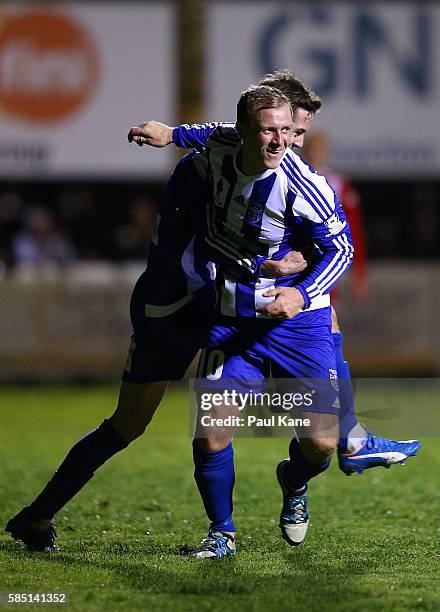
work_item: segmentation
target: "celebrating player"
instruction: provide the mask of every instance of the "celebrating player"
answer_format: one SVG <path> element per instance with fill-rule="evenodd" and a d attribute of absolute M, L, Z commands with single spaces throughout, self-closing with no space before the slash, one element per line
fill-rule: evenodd
<path fill-rule="evenodd" d="M 312 426 L 307 433 L 299 429 L 289 448 L 290 459 L 279 463 L 277 476 L 284 495 L 280 523 L 284 538 L 292 545 L 300 544 L 304 539 L 309 522 L 306 491 L 308 481 L 327 469 L 338 440 L 338 410 L 330 393 L 332 376 L 336 377 L 336 366 L 331 331 L 329 290 L 350 264 L 353 252 L 350 235 L 343 211 L 326 181 L 311 170 L 290 148 L 293 123 L 305 130 L 311 118 L 307 110 L 296 107 L 293 118 L 289 101 L 279 90 L 265 86 L 251 87 L 242 94 L 237 106 L 237 134 L 220 126 L 213 131 L 206 144 L 211 192 L 208 206 L 207 239 L 212 247 L 224 250 L 240 249 L 246 256 L 255 278 L 235 280 L 223 267 L 219 268 L 219 312 L 210 333 L 205 362 L 209 364 L 211 353 L 217 356 L 216 374 L 202 370 L 202 389 L 210 389 L 212 378 L 236 382 L 239 390 L 249 390 L 270 371 L 278 378 L 317 379 L 330 382 L 324 394 L 312 385 L 316 401 L 303 412 Z M 195 555 L 203 558 L 227 556 L 235 553 L 232 495 L 234 476 L 230 431 L 219 432 L 215 427 L 204 431 L 205 436 L 194 439 L 195 477 L 211 524 L 208 535 Z M 306 272 L 277 279 L 264 277 L 259 272 L 259 258 L 282 256 L 298 238 L 307 238 L 319 247 L 321 253 Z"/>
<path fill-rule="evenodd" d="M 159 214 L 157 231 L 152 243 L 147 269 L 138 281 L 132 296 L 131 311 L 134 335 L 115 413 L 73 447 L 52 479 L 32 504 L 24 509 L 8 523 L 7 530 L 15 537 L 24 541 L 31 548 L 53 550 L 55 533 L 51 519 L 90 479 L 96 469 L 144 431 L 165 391 L 168 379 L 180 379 L 199 347 L 203 344 L 215 297 L 213 283 L 214 269 L 207 256 L 200 223 L 207 198 L 207 186 L 198 173 L 203 159 L 192 154 L 179 163 L 167 186 Z M 261 269 L 275 276 L 302 270 L 306 263 L 294 253 L 288 252 L 281 260 L 260 260 Z M 236 264 L 230 260 L 230 254 L 218 254 L 212 259 L 221 260 L 231 274 L 240 274 L 249 264 L 238 252 Z M 294 79 L 290 85 L 304 95 L 302 107 L 308 111 L 307 116 L 311 118 L 319 107 L 300 83 Z M 293 133 L 299 146 L 308 124 Z M 367 467 L 381 464 L 377 451 Z"/>
<path fill-rule="evenodd" d="M 8 522 L 6 529 L 14 538 L 22 540 L 31 549 L 51 551 L 57 549 L 55 542 L 56 531 L 52 521 L 54 516 L 93 476 L 94 472 L 110 458 L 143 433 L 150 422 L 165 392 L 169 380 L 177 380 L 182 377 L 200 347 L 206 345 L 206 337 L 216 296 L 214 286 L 215 268 L 208 258 L 201 223 L 204 218 L 208 191 L 206 180 L 200 178 L 200 166 L 204 163 L 202 157 L 191 154 L 179 162 L 165 189 L 156 223 L 156 229 L 150 249 L 147 268 L 138 280 L 132 295 L 130 306 L 133 334 L 126 366 L 123 375 L 116 410 L 112 416 L 74 445 L 48 484 L 32 503 L 24 508 Z M 290 253 L 278 264 L 283 274 L 285 264 L 292 270 L 303 270 L 306 264 L 301 258 L 298 264 Z M 238 254 L 238 261 L 226 258 L 230 267 L 239 275 L 246 266 Z M 314 104 L 305 88 L 297 82 L 305 105 Z M 316 105 L 308 111 L 313 115 Z M 221 259 L 221 253 L 216 254 L 217 259 Z"/>
<path fill-rule="evenodd" d="M 418 442 L 403 443 L 385 440 L 369 434 L 361 442 L 361 448 L 349 455 L 340 452 L 341 467 L 347 472 L 385 464 L 404 459 L 407 455 L 415 454 L 419 446 Z M 150 122 L 132 130 L 131 135 L 140 144 L 146 143 L 158 146 L 169 143 L 174 135 L 175 143 L 185 146 L 205 145 L 207 136 L 211 134 L 215 128 L 215 124 L 211 124 L 204 127 L 194 126 L 188 129 L 182 128 L 174 130 L 174 134 L 170 128 L 154 122 Z M 225 531 L 225 527 L 221 520 L 215 521 L 216 514 L 213 510 L 213 499 L 209 500 L 208 494 L 204 505 L 212 521 L 212 527 L 208 538 L 205 543 L 205 548 L 199 551 L 200 555 L 213 556 L 219 556 L 228 550 L 228 538 L 224 537 L 232 534 Z M 225 447 L 222 457 L 212 456 L 214 485 L 218 489 L 222 462 L 226 465 L 232 461 L 227 455 L 231 455 L 232 449 Z M 223 252 L 227 248 L 234 248 L 229 236 L 220 235 L 217 239 L 217 243 Z M 230 473 L 225 482 L 225 490 L 229 490 L 226 481 L 233 482 L 233 467 L 224 468 L 225 473 Z M 227 129 L 223 124 L 222 131 L 218 137 L 221 142 L 225 143 L 228 137 Z M 205 465 L 202 470 L 203 478 L 199 477 L 199 481 L 208 480 L 208 469 Z M 208 237 L 211 243 L 217 238 L 213 227 Z M 196 478 L 197 476 L 197 450 L 195 447 L 196 463 Z M 235 227 L 234 235 L 240 235 L 240 231 Z M 235 295 L 236 304 L 240 302 L 240 296 Z M 349 402 L 348 408 L 353 409 L 352 402 Z M 360 432 L 363 436 L 366 431 L 360 428 Z M 225 500 L 231 499 L 231 495 L 226 495 Z M 214 351 L 219 350 L 214 344 Z M 215 183 L 211 176 L 211 184 Z M 239 196 L 235 196 L 235 200 L 239 200 Z M 224 221 L 225 225 L 231 225 Z M 223 514 L 219 511 L 218 516 Z"/>

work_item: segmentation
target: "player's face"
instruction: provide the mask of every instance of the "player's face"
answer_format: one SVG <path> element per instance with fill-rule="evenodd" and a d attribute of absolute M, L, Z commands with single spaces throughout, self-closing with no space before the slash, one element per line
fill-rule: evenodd
<path fill-rule="evenodd" d="M 243 172 L 248 175 L 258 174 L 266 169 L 272 169 L 278 166 L 286 150 L 290 146 L 292 138 L 292 118 L 290 106 L 286 104 L 277 108 L 264 109 L 258 113 L 256 120 L 249 126 L 242 126 L 240 131 L 243 142 L 239 158 L 239 163 Z"/>
<path fill-rule="evenodd" d="M 297 108 L 294 114 L 293 125 L 291 136 L 291 141 L 290 146 L 293 148 L 299 148 L 303 147 L 305 134 L 310 127 L 313 119 L 313 114 L 306 110 L 302 108 Z"/>

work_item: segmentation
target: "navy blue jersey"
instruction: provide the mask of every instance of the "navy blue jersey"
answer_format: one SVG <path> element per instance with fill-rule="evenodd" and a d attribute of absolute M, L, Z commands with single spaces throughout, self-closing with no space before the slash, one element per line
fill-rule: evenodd
<path fill-rule="evenodd" d="M 165 189 L 156 220 L 155 229 L 149 251 L 147 267 L 140 280 L 142 291 L 146 304 L 146 316 L 166 316 L 177 310 L 190 300 L 194 292 L 206 285 L 214 285 L 215 271 L 213 264 L 208 261 L 201 231 L 204 222 L 207 197 L 207 184 L 195 169 L 193 161 L 195 153 L 186 156 L 180 160 L 171 176 Z"/>

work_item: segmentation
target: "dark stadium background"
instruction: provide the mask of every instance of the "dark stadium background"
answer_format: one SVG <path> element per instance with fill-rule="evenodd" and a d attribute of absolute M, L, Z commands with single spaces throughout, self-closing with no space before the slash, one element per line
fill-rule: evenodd
<path fill-rule="evenodd" d="M 34 122 L 12 110 L 7 89 L 0 89 L 0 291 L 7 299 L 1 311 L 3 379 L 84 379 L 117 380 L 124 359 L 129 331 L 128 302 L 131 286 L 146 259 L 154 218 L 167 177 L 178 157 L 172 152 L 161 162 L 156 152 L 132 147 L 128 155 L 126 134 L 130 125 L 152 117 L 172 124 L 230 118 L 239 89 L 263 75 L 270 55 L 262 32 L 274 31 L 271 54 L 280 58 L 271 68 L 288 67 L 323 95 L 324 107 L 313 126 L 324 130 L 334 122 L 337 139 L 350 133 L 333 100 L 359 105 L 359 113 L 371 108 L 372 130 L 376 121 L 386 127 L 387 120 L 378 116 L 375 101 L 384 87 L 383 114 L 398 115 L 398 127 L 391 136 L 411 147 L 412 140 L 423 143 L 427 133 L 440 141 L 440 115 L 437 123 L 432 121 L 432 107 L 440 108 L 439 82 L 438 9 L 436 3 L 402 2 L 383 7 L 372 1 L 361 5 L 338 1 L 333 13 L 327 3 L 280 3 L 177 0 L 160 2 L 105 2 L 39 3 L 39 8 L 77 21 L 97 47 L 102 67 L 95 95 L 101 105 L 92 128 L 79 123 L 87 116 L 87 105 L 54 126 L 63 133 L 59 141 L 50 122 Z M 351 299 L 349 275 L 342 281 L 339 299 L 347 353 L 356 375 L 433 375 L 440 371 L 439 334 L 434 305 L 440 296 L 439 273 L 440 241 L 440 166 L 438 148 L 425 168 L 419 159 L 415 168 L 398 161 L 377 174 L 370 159 L 368 168 L 345 157 L 349 167 L 336 166 L 351 178 L 362 202 L 368 257 L 368 297 L 362 302 Z M 94 335 L 86 306 L 77 303 L 78 331 L 83 320 L 90 344 L 61 343 L 63 311 L 70 299 L 60 299 L 60 292 L 81 292 L 81 278 L 92 268 L 107 298 L 120 280 L 125 265 L 129 271 L 115 301 L 119 305 L 113 327 L 110 316 Z M 96 147 L 95 161 L 81 163 L 81 158 L 59 170 L 50 157 L 55 147 L 76 148 L 72 134 Z M 143 41 L 128 29 L 94 31 L 96 15 L 116 12 L 128 19 L 145 20 Z M 26 234 L 40 231 L 40 241 L 57 245 L 48 255 L 49 266 L 28 264 Z M 365 76 L 371 89 L 361 99 L 353 94 L 353 65 L 365 51 Z M 322 76 L 310 57 L 331 52 L 338 69 L 321 90 Z M 149 14 L 164 12 L 159 48 L 150 54 Z M 98 88 L 132 70 L 134 78 L 107 97 Z M 19 17 L 35 7 L 10 1 L 2 4 L 3 17 Z M 403 91 L 386 89 L 383 76 L 378 77 L 382 64 Z M 39 290 L 48 314 L 42 317 L 28 295 Z M 101 152 L 108 156 L 111 147 L 113 158 L 123 160 L 108 169 L 99 159 Z M 13 310 L 14 294 L 21 282 L 17 300 L 26 295 L 19 315 Z M 10 330 L 21 326 L 19 317 L 26 317 L 26 334 L 11 336 Z M 103 130 L 114 133 L 110 148 L 106 140 L 98 149 Z M 228 49 L 238 61 L 234 67 L 221 57 Z M 224 116 L 216 116 L 222 95 L 228 104 Z M 414 103 L 408 116 L 403 113 L 405 97 Z M 162 53 L 160 69 L 148 63 Z M 349 28 L 346 39 L 335 33 L 339 27 Z M 5 49 L 5 35 L 0 40 L 0 60 Z M 364 48 L 352 36 L 362 33 Z M 52 329 L 54 309 L 58 314 L 56 329 Z M 111 44 L 112 51 L 104 50 L 104 40 Z M 221 78 L 227 70 L 232 83 Z M 57 299 L 50 291 L 60 286 Z M 52 350 L 55 335 L 59 346 Z M 253 39 L 247 32 L 254 28 Z"/>
<path fill-rule="evenodd" d="M 130 204 L 142 198 L 146 212 L 151 210 L 151 225 L 166 181 L 84 181 L 80 179 L 75 181 L 34 181 L 19 182 L 2 180 L 1 185 L 0 200 L 3 210 L 1 214 L 1 260 L 6 266 L 6 271 L 11 271 L 16 261 L 12 247 L 14 236 L 25 227 L 26 213 L 34 206 L 43 207 L 48 210 L 56 225 L 76 249 L 75 259 L 89 259 L 89 253 L 95 251 L 98 259 L 120 261 L 124 259 L 139 260 L 140 251 L 120 245 L 114 235 L 125 226 L 137 226 L 130 213 Z M 390 260 L 429 262 L 440 261 L 440 219 L 439 214 L 440 182 L 435 180 L 397 180 L 390 179 L 380 181 L 353 180 L 364 204 L 363 211 L 368 248 L 368 258 L 373 261 Z M 74 211 L 67 211 L 67 201 L 77 198 L 91 200 L 91 207 L 88 212 L 102 233 L 98 241 L 95 233 L 84 231 L 85 237 L 78 237 L 72 229 L 76 221 Z M 5 211 L 8 207 L 4 200 L 10 198 L 13 193 L 19 203 L 6 217 Z M 384 224 L 388 229 L 386 236 L 377 229 Z M 144 249 L 147 256 L 147 243 Z"/>

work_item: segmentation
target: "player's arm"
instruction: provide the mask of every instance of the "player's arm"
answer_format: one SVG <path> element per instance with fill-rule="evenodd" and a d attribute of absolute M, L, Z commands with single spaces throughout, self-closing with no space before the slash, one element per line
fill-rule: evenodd
<path fill-rule="evenodd" d="M 158 148 L 164 147 L 173 143 L 173 128 L 165 124 L 151 120 L 130 128 L 128 135 L 128 139 L 129 143 L 134 142 L 140 146 L 147 145 Z"/>
<path fill-rule="evenodd" d="M 221 128 L 217 136 L 220 138 L 228 134 L 236 134 L 235 127 L 235 123 L 223 122 L 214 122 L 202 124 L 183 124 L 176 127 L 172 127 L 156 121 L 148 121 L 131 128 L 128 134 L 128 139 L 130 143 L 135 142 L 140 146 L 146 144 L 157 148 L 166 146 L 173 143 L 180 148 L 194 148 L 198 150 L 206 146 L 210 137 L 216 132 L 217 128 Z"/>
<path fill-rule="evenodd" d="M 275 260 L 273 259 L 267 259 L 261 264 L 260 271 L 265 277 L 272 278 L 280 278 L 303 272 L 307 267 L 307 261 L 302 252 L 292 250 L 285 254 L 282 259 Z"/>
<path fill-rule="evenodd" d="M 185 124 L 178 126 L 173 129 L 173 141 L 176 146 L 180 148 L 194 148 L 198 149 L 206 147 L 211 137 L 221 142 L 223 138 L 227 141 L 230 136 L 238 137 L 235 127 L 235 123 L 229 122 L 209 122 L 209 123 L 189 125 Z"/>
<path fill-rule="evenodd" d="M 354 250 L 349 227 L 343 210 L 333 191 L 323 177 L 310 172 L 310 169 L 296 165 L 293 172 L 286 172 L 291 180 L 289 195 L 293 213 L 302 217 L 305 234 L 321 251 L 307 270 L 307 274 L 295 287 L 278 287 L 266 293 L 267 297 L 275 297 L 274 301 L 261 310 L 265 314 L 275 318 L 290 318 L 309 307 L 312 300 L 329 293 L 332 287 L 351 264 Z M 290 163 L 294 166 L 294 158 Z"/>
<path fill-rule="evenodd" d="M 347 220 L 340 204 L 337 202 L 334 213 L 320 223 L 309 220 L 310 237 L 321 250 L 321 254 L 310 267 L 308 275 L 296 287 L 301 293 L 304 299 L 304 309 L 308 308 L 312 299 L 329 293 L 332 288 L 352 263 L 354 251 L 352 239 Z"/>
<path fill-rule="evenodd" d="M 276 299 L 259 311 L 273 318 L 283 320 L 292 318 L 300 312 L 307 309 L 314 298 L 328 294 L 334 285 L 351 264 L 353 257 L 353 246 L 349 229 L 341 208 L 340 217 L 338 212 L 338 221 L 330 219 L 329 223 L 333 225 L 334 235 L 325 224 L 313 224 L 311 228 L 311 235 L 321 251 L 321 255 L 317 257 L 308 270 L 308 274 L 300 283 L 293 287 L 280 286 L 263 294 L 267 297 L 272 297 Z"/>

